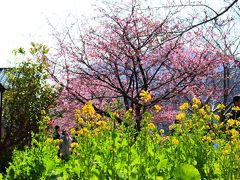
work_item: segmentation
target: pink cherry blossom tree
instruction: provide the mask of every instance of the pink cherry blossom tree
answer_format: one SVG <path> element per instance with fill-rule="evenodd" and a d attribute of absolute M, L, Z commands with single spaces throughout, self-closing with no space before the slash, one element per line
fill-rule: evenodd
<path fill-rule="evenodd" d="M 68 124 L 76 108 L 90 100 L 94 101 L 94 107 L 97 112 L 109 116 L 105 110 L 106 104 L 113 103 L 115 99 L 120 99 L 123 107 L 127 110 L 132 107 L 136 119 L 137 129 L 140 130 L 142 112 L 158 104 L 166 105 L 171 111 L 175 108 L 177 99 L 181 95 L 189 93 L 185 90 L 193 88 L 197 85 L 195 80 L 201 80 L 216 73 L 215 71 L 225 59 L 218 55 L 219 50 L 212 49 L 207 41 L 203 42 L 205 32 L 201 29 L 201 25 L 217 18 L 224 13 L 236 3 L 235 1 L 219 13 L 215 12 L 214 16 L 208 15 L 202 19 L 198 19 L 194 16 L 179 18 L 177 15 L 183 7 L 194 6 L 190 4 L 181 5 L 171 4 L 167 7 L 169 11 L 167 13 L 158 8 L 147 7 L 141 4 L 143 2 L 136 0 L 126 3 L 116 3 L 112 5 L 108 4 L 107 8 L 99 8 L 100 15 L 94 18 L 94 23 L 80 28 L 79 34 L 72 35 L 70 27 L 65 34 L 55 33 L 59 48 L 56 59 L 49 60 L 53 79 L 60 84 L 63 88 L 59 101 L 60 106 L 63 113 L 61 118 Z M 148 103 L 141 100 L 140 94 L 143 90 L 151 93 L 152 98 Z M 166 118 L 166 110 L 162 115 Z M 201 4 L 195 6 L 206 7 Z M 116 120 L 122 121 L 121 117 Z"/>
<path fill-rule="evenodd" d="M 201 98 L 203 104 L 211 103 L 214 111 L 217 104 L 221 103 L 227 106 L 226 113 L 231 105 L 233 96 L 239 93 L 240 87 L 239 83 L 240 73 L 239 69 L 240 65 L 238 58 L 240 51 L 240 37 L 238 31 L 240 23 L 239 19 L 236 18 L 235 14 L 232 14 L 223 19 L 219 19 L 218 22 L 211 23 L 204 27 L 205 32 L 203 37 L 203 41 L 207 44 L 209 49 L 216 52 L 216 57 L 218 57 L 222 60 L 217 65 L 214 71 L 203 78 L 196 78 L 194 83 L 185 90 L 189 92 L 185 98 L 190 102 L 192 97 L 196 96 Z"/>

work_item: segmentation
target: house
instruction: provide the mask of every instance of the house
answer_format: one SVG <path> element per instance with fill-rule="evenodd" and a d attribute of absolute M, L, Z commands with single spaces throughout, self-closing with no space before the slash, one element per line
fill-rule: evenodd
<path fill-rule="evenodd" d="M 2 107 L 3 93 L 5 90 L 5 86 L 7 82 L 7 76 L 5 72 L 5 69 L 8 69 L 6 68 L 0 68 L 0 141 L 2 136 L 3 131 L 2 124 Z"/>
<path fill-rule="evenodd" d="M 4 88 L 7 82 L 7 76 L 5 72 L 6 69 L 10 69 L 8 68 L 0 68 L 0 91 L 4 91 L 6 89 Z"/>

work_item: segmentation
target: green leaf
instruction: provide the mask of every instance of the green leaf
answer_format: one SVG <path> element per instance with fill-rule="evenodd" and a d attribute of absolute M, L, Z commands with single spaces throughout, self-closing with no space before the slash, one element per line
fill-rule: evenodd
<path fill-rule="evenodd" d="M 161 176 L 157 176 L 156 179 L 157 180 L 163 180 L 165 179 Z"/>
<path fill-rule="evenodd" d="M 167 159 L 163 159 L 159 161 L 157 165 L 157 167 L 158 171 L 164 168 L 166 168 L 167 164 L 168 164 L 168 160 Z"/>
<path fill-rule="evenodd" d="M 149 156 L 154 156 L 154 153 L 151 145 L 148 145 L 148 153 L 151 155 Z"/>
<path fill-rule="evenodd" d="M 201 180 L 201 178 L 200 174 L 196 168 L 192 165 L 186 164 L 180 164 L 174 171 L 174 175 L 175 179 L 180 180 Z"/>

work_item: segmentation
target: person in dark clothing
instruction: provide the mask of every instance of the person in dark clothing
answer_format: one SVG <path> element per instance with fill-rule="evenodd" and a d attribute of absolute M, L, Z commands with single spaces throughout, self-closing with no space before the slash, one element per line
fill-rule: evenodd
<path fill-rule="evenodd" d="M 229 118 L 230 119 L 240 120 L 239 117 L 240 119 L 240 96 L 235 96 L 233 99 L 233 103 L 234 105 L 230 113 L 231 114 Z"/>
<path fill-rule="evenodd" d="M 60 139 L 61 138 L 60 135 L 59 130 L 60 132 L 60 128 L 57 124 L 55 127 L 55 130 L 53 134 L 53 139 Z"/>
<path fill-rule="evenodd" d="M 55 129 L 53 134 L 53 138 L 54 140 L 61 139 L 61 136 L 59 132 L 60 132 L 60 128 L 57 124 L 54 129 Z M 60 159 L 60 150 L 61 146 L 60 144 L 59 149 L 57 154 Z"/>
<path fill-rule="evenodd" d="M 68 135 L 66 131 L 64 130 L 61 135 L 62 143 L 61 141 L 60 150 L 60 154 L 62 155 L 62 159 L 64 160 L 68 160 L 68 158 L 70 154 L 69 147 L 70 149 L 70 140 Z"/>

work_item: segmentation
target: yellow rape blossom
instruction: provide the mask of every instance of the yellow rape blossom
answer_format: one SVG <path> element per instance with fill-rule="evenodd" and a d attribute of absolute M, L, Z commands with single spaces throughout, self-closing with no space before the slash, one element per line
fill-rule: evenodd
<path fill-rule="evenodd" d="M 94 109 L 92 101 L 88 101 L 82 108 L 82 114 L 87 116 L 88 117 L 93 117 L 95 114 L 95 109 Z"/>
<path fill-rule="evenodd" d="M 52 141 L 53 143 L 53 139 L 51 138 L 47 138 L 47 142 L 51 143 Z"/>
<path fill-rule="evenodd" d="M 187 110 L 189 108 L 189 104 L 188 103 L 184 103 L 180 106 L 180 110 Z"/>
<path fill-rule="evenodd" d="M 76 142 L 72 142 L 74 143 L 71 143 L 70 147 L 73 148 L 78 148 L 79 146 L 80 145 Z"/>
<path fill-rule="evenodd" d="M 156 127 L 153 123 L 149 123 L 148 126 L 149 129 L 155 129 Z"/>
<path fill-rule="evenodd" d="M 95 119 L 97 120 L 95 121 L 99 121 L 101 119 L 101 115 L 99 114 L 97 114 Z"/>
<path fill-rule="evenodd" d="M 203 140 L 208 142 L 212 142 L 212 138 L 209 136 L 203 136 L 202 140 L 203 138 Z"/>
<path fill-rule="evenodd" d="M 240 107 L 236 106 L 235 106 L 231 109 L 234 111 L 240 111 Z"/>
<path fill-rule="evenodd" d="M 80 109 L 76 109 L 75 112 L 74 116 L 75 114 L 75 120 L 77 124 L 84 124 L 84 121 L 82 117 L 81 118 L 81 113 Z"/>
<path fill-rule="evenodd" d="M 218 104 L 217 106 L 217 110 L 224 110 L 225 109 L 225 105 L 223 104 Z"/>
<path fill-rule="evenodd" d="M 172 124 L 168 127 L 170 131 L 176 128 L 176 125 L 174 124 Z"/>
<path fill-rule="evenodd" d="M 240 127 L 240 121 L 236 121 L 236 126 L 239 127 Z"/>
<path fill-rule="evenodd" d="M 134 109 L 130 108 L 125 112 L 125 118 L 127 119 L 131 119 L 133 115 L 132 112 L 133 114 L 133 110 Z"/>
<path fill-rule="evenodd" d="M 161 111 L 161 107 L 158 105 L 154 105 L 153 107 L 155 111 L 156 112 L 157 112 Z"/>
<path fill-rule="evenodd" d="M 193 103 L 199 106 L 201 105 L 201 101 L 197 98 L 193 98 L 192 101 Z"/>
<path fill-rule="evenodd" d="M 54 142 L 57 142 L 55 143 L 60 144 L 62 141 L 62 139 L 55 139 Z"/>
<path fill-rule="evenodd" d="M 231 150 L 231 145 L 230 144 L 226 144 L 224 148 L 223 154 L 225 155 L 229 154 L 229 153 Z"/>
<path fill-rule="evenodd" d="M 204 116 L 208 114 L 206 112 L 202 107 L 200 110 L 199 108 L 199 113 Z"/>
<path fill-rule="evenodd" d="M 176 116 L 176 120 L 181 121 L 182 121 L 186 118 L 186 114 L 184 113 L 180 113 Z"/>
<path fill-rule="evenodd" d="M 113 113 L 115 117 L 119 118 L 120 117 L 118 112 L 115 112 Z"/>
<path fill-rule="evenodd" d="M 162 134 L 164 134 L 165 130 L 164 132 L 164 129 L 160 129 L 159 133 Z"/>
<path fill-rule="evenodd" d="M 199 106 L 197 104 L 193 104 L 192 107 L 192 109 L 196 109 L 194 110 L 198 109 Z"/>
<path fill-rule="evenodd" d="M 101 127 L 104 127 L 108 124 L 104 121 L 99 121 L 95 123 L 97 124 L 97 125 Z"/>
<path fill-rule="evenodd" d="M 78 135 L 82 135 L 86 136 L 90 133 L 89 132 L 87 128 L 83 128 L 78 131 L 77 132 Z"/>
<path fill-rule="evenodd" d="M 68 149 L 72 152 L 74 152 L 76 148 L 80 147 L 78 143 L 77 142 L 73 142 L 72 144 L 71 142 L 70 149 Z"/>
<path fill-rule="evenodd" d="M 205 105 L 205 108 L 207 112 L 210 112 L 211 110 L 211 106 L 209 105 Z"/>
<path fill-rule="evenodd" d="M 146 103 L 150 101 L 152 97 L 151 98 L 151 94 L 147 91 L 143 90 L 140 92 L 140 99 L 144 102 Z"/>
<path fill-rule="evenodd" d="M 234 126 L 236 121 L 232 119 L 229 119 L 227 122 L 228 126 Z"/>
<path fill-rule="evenodd" d="M 70 132 L 73 136 L 76 132 L 77 131 L 73 128 L 72 129 L 71 127 Z"/>
<path fill-rule="evenodd" d="M 101 132 L 101 128 L 95 128 L 94 131 L 95 134 L 99 134 Z"/>
<path fill-rule="evenodd" d="M 233 138 L 233 139 L 239 136 L 239 132 L 235 129 L 231 129 L 230 133 L 231 131 L 231 138 Z"/>
<path fill-rule="evenodd" d="M 179 140 L 175 138 L 172 139 L 172 144 L 177 145 L 179 144 Z"/>
<path fill-rule="evenodd" d="M 220 120 L 220 116 L 216 114 L 213 115 L 213 116 L 215 120 L 219 121 Z"/>

